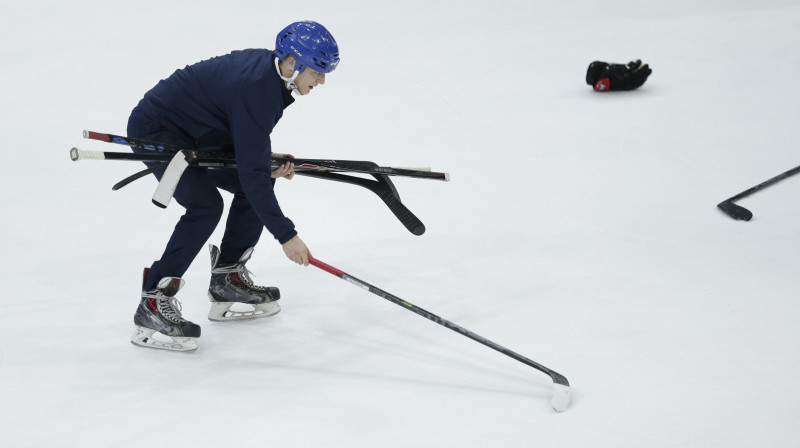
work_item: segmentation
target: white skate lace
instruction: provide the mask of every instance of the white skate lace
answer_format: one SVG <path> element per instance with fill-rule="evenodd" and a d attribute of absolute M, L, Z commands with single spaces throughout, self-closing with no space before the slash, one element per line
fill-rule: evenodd
<path fill-rule="evenodd" d="M 256 276 L 251 271 L 244 266 L 244 264 L 237 263 L 229 266 L 220 266 L 212 269 L 212 274 L 219 274 L 238 273 L 240 278 L 244 284 L 251 288 L 256 290 L 267 291 L 268 287 L 259 286 L 254 284 L 250 276 Z"/>
<path fill-rule="evenodd" d="M 174 297 L 168 297 L 164 296 L 164 297 L 159 298 L 159 308 L 163 316 L 174 322 L 178 323 L 184 321 L 181 314 L 182 306 L 180 302 Z"/>
<path fill-rule="evenodd" d="M 182 306 L 175 296 L 172 297 L 166 296 L 162 293 L 158 292 L 154 293 L 149 293 L 147 292 L 142 294 L 142 297 L 147 298 L 158 299 L 158 308 L 160 312 L 164 317 L 173 322 L 178 323 L 186 320 L 182 318 L 181 310 Z"/>

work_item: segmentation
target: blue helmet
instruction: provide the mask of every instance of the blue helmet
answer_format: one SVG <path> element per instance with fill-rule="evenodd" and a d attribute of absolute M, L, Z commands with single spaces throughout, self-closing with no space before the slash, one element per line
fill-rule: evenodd
<path fill-rule="evenodd" d="M 295 72 L 302 73 L 307 66 L 321 73 L 328 73 L 334 70 L 340 61 L 338 45 L 329 31 L 319 23 L 311 21 L 301 21 L 290 24 L 277 35 L 275 55 L 280 60 L 291 54 L 297 61 L 295 68 Z"/>

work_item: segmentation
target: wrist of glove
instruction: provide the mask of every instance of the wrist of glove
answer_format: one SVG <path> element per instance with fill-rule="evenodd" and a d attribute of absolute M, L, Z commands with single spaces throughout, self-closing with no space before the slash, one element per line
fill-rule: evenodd
<path fill-rule="evenodd" d="M 637 60 L 624 64 L 611 64 L 600 61 L 595 61 L 590 64 L 587 70 L 586 81 L 588 85 L 593 86 L 594 91 L 617 91 L 632 90 L 637 88 L 644 84 L 652 71 L 648 64 L 643 64 L 641 60 Z"/>

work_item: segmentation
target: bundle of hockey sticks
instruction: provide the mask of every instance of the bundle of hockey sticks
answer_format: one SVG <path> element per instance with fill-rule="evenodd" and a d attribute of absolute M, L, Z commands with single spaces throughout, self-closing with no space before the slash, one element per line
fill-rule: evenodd
<path fill-rule="evenodd" d="M 170 201 L 184 171 L 191 166 L 217 168 L 236 168 L 234 153 L 221 151 L 203 151 L 167 144 L 103 133 L 84 131 L 83 137 L 152 151 L 152 153 L 138 153 L 95 151 L 87 151 L 76 148 L 71 149 L 70 156 L 73 161 L 89 159 L 100 160 L 128 160 L 158 163 L 151 167 L 133 174 L 114 185 L 112 189 L 117 190 L 135 180 L 150 174 L 164 171 L 152 200 L 159 207 L 166 208 Z M 445 181 L 450 181 L 449 173 L 433 172 L 428 169 L 416 169 L 383 167 L 369 161 L 314 159 L 297 158 L 293 159 L 272 158 L 273 169 L 289 160 L 295 164 L 295 172 L 299 175 L 324 179 L 356 185 L 366 188 L 374 193 L 388 206 L 390 210 L 413 235 L 422 235 L 425 231 L 425 226 L 401 201 L 397 190 L 388 176 L 398 176 Z M 375 180 L 344 174 L 344 172 L 371 175 Z"/>

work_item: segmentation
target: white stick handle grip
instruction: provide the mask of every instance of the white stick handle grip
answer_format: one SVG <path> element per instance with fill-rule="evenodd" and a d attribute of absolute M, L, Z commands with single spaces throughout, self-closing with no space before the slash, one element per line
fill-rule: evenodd
<path fill-rule="evenodd" d="M 408 170 L 421 171 L 430 172 L 432 168 L 428 167 L 395 167 L 395 168 Z"/>
<path fill-rule="evenodd" d="M 70 156 L 71 160 L 75 161 L 87 159 L 100 160 L 104 160 L 105 158 L 103 151 L 88 151 L 82 150 L 74 146 L 70 151 Z"/>

